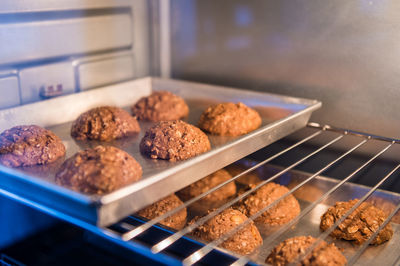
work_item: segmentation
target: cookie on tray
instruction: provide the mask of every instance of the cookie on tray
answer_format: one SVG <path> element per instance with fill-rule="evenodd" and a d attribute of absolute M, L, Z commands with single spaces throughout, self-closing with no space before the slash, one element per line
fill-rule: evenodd
<path fill-rule="evenodd" d="M 251 171 L 251 172 L 245 174 L 235 180 L 235 182 L 239 185 L 243 186 L 247 186 L 251 184 L 256 184 L 260 182 L 261 182 L 261 178 L 259 176 L 255 171 Z M 240 174 L 244 172 L 244 171 L 248 169 L 237 165 L 232 164 L 224 168 L 233 176 L 235 176 Z"/>
<path fill-rule="evenodd" d="M 189 109 L 183 98 L 180 97 L 170 92 L 166 91 L 157 91 L 146 97 L 141 98 L 131 109 L 134 116 L 136 116 L 138 120 L 144 120 L 156 122 L 161 121 L 176 120 L 181 119 L 188 116 Z"/>
<path fill-rule="evenodd" d="M 218 239 L 244 222 L 248 219 L 244 214 L 231 208 L 228 208 L 222 212 L 195 229 L 192 233 L 192 235 L 204 241 L 209 242 Z M 251 253 L 262 244 L 262 238 L 256 226 L 251 221 L 251 223 L 238 230 L 235 234 L 220 245 L 221 247 L 242 255 L 246 255 Z M 191 225 L 200 218 L 197 217 L 190 222 Z"/>
<path fill-rule="evenodd" d="M 184 160 L 195 156 L 210 150 L 211 145 L 207 135 L 198 128 L 183 121 L 179 120 L 173 121 L 161 121 L 149 129 L 148 129 L 140 143 L 140 149 L 141 153 L 153 159 L 163 159 L 173 161 Z"/>
<path fill-rule="evenodd" d="M 222 183 L 232 178 L 232 176 L 225 169 L 221 169 L 188 186 L 177 192 L 177 194 L 182 200 L 186 201 L 208 191 L 213 188 Z M 208 207 L 216 207 L 215 205 L 221 204 L 227 199 L 235 195 L 236 193 L 236 187 L 235 182 L 230 182 L 217 190 L 205 196 L 199 200 L 192 204 L 197 209 L 203 206 Z"/>
<path fill-rule="evenodd" d="M 309 236 L 298 236 L 287 239 L 276 246 L 271 252 L 267 258 L 265 262 L 272 265 L 281 266 L 287 265 L 296 261 L 300 256 L 304 255 L 305 251 L 315 243 L 316 238 Z M 339 250 L 333 243 L 329 245 L 326 241 L 321 241 L 305 258 L 301 260 L 300 265 L 307 265 L 322 266 L 329 265 L 333 266 L 337 265 L 338 266 L 347 264 L 347 260 Z"/>
<path fill-rule="evenodd" d="M 142 168 L 138 162 L 126 152 L 111 146 L 97 146 L 97 147 L 80 151 L 70 158 L 65 161 L 59 170 L 56 175 L 56 183 L 71 189 L 77 191 L 87 194 L 106 194 L 140 179 L 142 175 Z"/>
<path fill-rule="evenodd" d="M 289 191 L 286 187 L 272 182 L 264 185 L 237 203 L 234 207 L 249 217 L 266 207 Z M 263 224 L 274 225 L 281 225 L 287 223 L 296 217 L 300 212 L 300 206 L 296 198 L 290 194 L 281 200 L 274 206 L 269 209 L 256 219 L 255 222 Z M 249 185 L 249 189 L 256 187 L 256 184 Z"/>
<path fill-rule="evenodd" d="M 117 107 L 107 106 L 103 106 L 94 108 L 80 115 L 72 125 L 71 132 L 71 136 L 78 140 L 94 140 L 107 141 L 133 135 L 140 131 L 140 126 L 136 119 L 130 115 L 127 111 Z"/>
<path fill-rule="evenodd" d="M 210 133 L 215 135 L 228 136 L 237 136 L 245 134 L 250 132 L 260 127 L 262 121 L 260 116 L 258 112 L 251 108 L 240 102 L 235 104 L 236 103 L 227 102 L 229 103 L 222 103 L 208 107 L 202 114 L 199 121 L 199 127 L 204 130 Z"/>
<path fill-rule="evenodd" d="M 178 207 L 184 203 L 174 194 L 172 194 L 153 204 L 137 212 L 137 215 L 141 216 L 150 220 L 160 216 Z M 187 212 L 186 208 L 184 208 L 173 215 L 161 220 L 160 224 L 167 226 L 176 230 L 180 230 L 185 226 L 187 217 Z"/>
<path fill-rule="evenodd" d="M 372 235 L 386 219 L 387 215 L 380 209 L 367 202 L 363 202 L 360 206 L 343 221 L 330 235 L 334 237 L 352 241 L 357 244 L 361 244 L 368 240 Z M 354 199 L 346 202 L 336 202 L 334 206 L 330 207 L 321 217 L 320 228 L 325 231 L 329 228 L 347 212 L 358 202 L 358 199 Z M 380 231 L 375 239 L 370 243 L 374 245 L 378 245 L 390 240 L 393 234 L 393 230 L 390 223 Z"/>
<path fill-rule="evenodd" d="M 6 166 L 11 167 L 42 165 L 48 164 L 56 161 L 65 155 L 66 150 L 64 145 L 58 136 L 57 136 L 51 131 L 35 125 L 23 125 L 19 126 L 16 126 L 10 129 L 6 130 L 0 134 L 0 163 Z"/>

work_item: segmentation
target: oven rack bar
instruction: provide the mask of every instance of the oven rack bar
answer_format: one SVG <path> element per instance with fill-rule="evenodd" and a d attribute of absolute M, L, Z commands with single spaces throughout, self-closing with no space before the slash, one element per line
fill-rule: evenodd
<path fill-rule="evenodd" d="M 340 156 L 332 161 L 305 180 L 293 188 L 287 193 L 252 216 L 247 220 L 221 238 L 207 244 L 187 257 L 182 260 L 183 264 L 194 264 L 239 230 L 248 224 L 259 216 L 264 212 L 276 205 L 282 199 L 291 194 L 338 162 L 344 159 L 354 151 L 371 140 L 383 141 L 389 143 L 384 148 L 380 150 L 365 163 L 354 171 L 314 202 L 302 211 L 298 217 L 287 224 L 271 235 L 264 239 L 264 243 L 261 248 L 270 245 L 281 234 L 287 230 L 335 191 L 339 189 L 343 184 L 347 182 L 356 174 L 365 168 L 394 145 L 400 144 L 400 140 L 382 137 L 349 130 L 336 128 L 331 126 L 314 123 L 309 123 L 307 127 L 316 130 L 316 132 L 306 137 L 289 147 L 262 161 L 240 173 L 229 180 L 194 198 L 186 202 L 177 208 L 161 216 L 133 229 L 121 234 L 121 238 L 126 241 L 132 240 L 165 218 L 173 214 L 206 196 L 242 176 L 255 170 L 265 164 L 299 146 L 321 134 L 328 131 L 337 133 L 339 136 L 328 142 L 313 152 L 305 156 L 299 160 L 261 183 L 253 189 L 226 203 L 222 206 L 190 225 L 162 240 L 151 247 L 151 251 L 156 254 L 162 251 L 193 230 L 235 203 L 247 196 L 267 183 L 272 181 L 332 145 L 348 135 L 355 136 L 363 139 L 354 146 L 350 148 Z M 362 197 L 357 206 L 353 207 L 343 218 L 343 220 L 359 205 L 363 202 L 384 182 L 400 167 L 400 164 L 387 175 L 380 180 L 367 194 Z M 358 259 L 369 245 L 363 245 L 354 256 L 348 261 L 353 263 Z M 250 256 L 239 256 L 235 254 L 239 259 L 233 265 L 243 265 L 250 261 Z M 386 224 L 396 214 L 399 208 L 398 208 L 387 218 Z M 320 241 L 326 238 L 330 232 L 321 234 L 318 240 Z"/>
<path fill-rule="evenodd" d="M 232 230 L 222 237 L 208 244 L 200 250 L 195 252 L 189 257 L 184 260 L 184 264 L 193 264 L 199 260 L 220 244 L 232 236 L 242 228 L 260 216 L 266 211 L 277 204 L 283 199 L 297 190 L 301 186 L 297 186 L 273 202 L 250 217 L 244 222 Z M 323 233 L 313 245 L 309 248 L 305 254 L 306 255 L 314 249 L 318 243 L 326 238 L 333 229 L 343 221 L 349 215 L 363 202 L 367 199 L 369 195 L 373 193 L 389 176 L 400 167 L 399 165 L 388 175 L 383 178 L 374 188 L 370 190 L 366 196 L 365 196 L 329 230 Z M 362 169 L 391 147 L 394 143 L 391 143 L 388 145 L 377 154 L 350 176 L 351 177 L 357 172 Z M 302 183 L 305 184 L 313 178 L 317 176 L 316 173 L 307 180 Z M 317 172 L 319 176 L 319 174 L 324 171 L 330 167 L 325 167 Z M 249 260 L 244 260 L 238 265 L 243 265 Z M 303 214 L 300 214 L 300 216 L 304 216 L 307 210 L 303 210 Z M 329 196 L 328 191 L 323 197 Z M 363 144 L 366 142 L 362 142 L 359 144 Z M 359 148 L 358 144 L 355 148 Z M 264 241 L 268 241 L 265 238 Z M 299 257 L 299 262 L 301 259 Z M 331 193 L 334 191 L 330 191 Z"/>

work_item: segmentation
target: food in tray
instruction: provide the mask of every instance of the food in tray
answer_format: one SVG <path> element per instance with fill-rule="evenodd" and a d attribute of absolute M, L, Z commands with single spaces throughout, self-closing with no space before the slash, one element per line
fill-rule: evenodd
<path fill-rule="evenodd" d="M 154 92 L 149 96 L 141 98 L 131 109 L 134 116 L 136 116 L 138 120 L 146 120 L 156 122 L 161 121 L 176 120 L 181 119 L 188 116 L 189 111 L 189 107 L 185 102 L 183 98 L 172 93 L 167 91 L 158 91 Z"/>
<path fill-rule="evenodd" d="M 396 208 L 397 203 L 396 205 L 393 201 L 390 201 L 391 198 L 387 198 L 373 195 L 373 196 L 368 199 L 367 202 L 368 202 L 384 211 L 386 215 L 390 215 Z M 391 222 L 395 223 L 400 224 L 400 212 L 397 212 L 393 217 L 391 221 Z"/>
<path fill-rule="evenodd" d="M 256 184 L 260 182 L 261 180 L 257 173 L 256 173 L 253 171 L 243 175 L 235 180 L 236 183 L 243 186 L 247 186 L 251 184 Z M 246 170 L 248 169 L 244 168 L 233 164 L 226 167 L 225 168 L 232 176 L 236 176 L 236 175 L 240 174 Z"/>
<path fill-rule="evenodd" d="M 367 202 L 363 202 L 360 206 L 337 227 L 330 235 L 334 237 L 352 241 L 357 244 L 361 244 L 369 239 L 378 228 L 386 219 L 387 215 L 380 209 Z M 358 198 L 347 202 L 336 202 L 334 206 L 329 208 L 321 217 L 320 227 L 323 231 L 329 228 L 358 202 Z M 389 240 L 393 234 L 393 230 L 390 223 L 379 232 L 377 237 L 370 243 L 374 245 L 379 245 Z"/>
<path fill-rule="evenodd" d="M 172 161 L 183 160 L 190 158 L 210 150 L 211 146 L 207 135 L 198 128 L 183 121 L 179 120 L 173 121 L 163 121 L 159 122 L 150 128 L 148 129 L 140 143 L 140 149 L 141 153 L 153 159 L 163 159 Z"/>
<path fill-rule="evenodd" d="M 249 217 L 266 207 L 289 191 L 286 187 L 272 182 L 262 186 L 254 192 L 235 204 L 234 208 L 239 210 Z M 300 212 L 300 206 L 296 198 L 291 194 L 281 200 L 274 206 L 269 209 L 256 219 L 255 222 L 258 223 L 272 225 L 281 225 L 287 223 L 297 216 Z M 255 188 L 256 184 L 249 185 L 249 189 Z M 239 192 L 239 194 L 243 193 L 244 192 Z"/>
<path fill-rule="evenodd" d="M 305 184 L 304 184 L 295 191 L 293 193 L 294 196 L 298 199 L 305 201 L 312 202 L 317 200 L 324 195 L 324 190 L 318 187 L 316 183 L 310 182 Z M 294 181 L 287 185 L 289 189 L 293 188 L 299 184 L 301 182 L 298 180 Z"/>
<path fill-rule="evenodd" d="M 107 106 L 103 106 L 94 108 L 80 115 L 74 122 L 71 129 L 71 136 L 78 140 L 94 140 L 107 141 L 132 135 L 140 131 L 140 126 L 136 119 L 130 115 L 127 111 L 117 107 Z"/>
<path fill-rule="evenodd" d="M 141 216 L 150 220 L 160 216 L 178 207 L 184 203 L 174 194 L 172 194 L 159 201 L 137 212 L 137 215 Z M 187 212 L 186 208 L 184 208 L 173 215 L 161 220 L 160 224 L 167 226 L 176 230 L 180 230 L 185 226 L 187 217 Z"/>
<path fill-rule="evenodd" d="M 202 225 L 196 228 L 192 233 L 192 235 L 202 240 L 209 242 L 218 239 L 247 220 L 247 216 L 239 211 L 229 208 L 207 221 Z M 262 238 L 257 228 L 251 220 L 251 223 L 238 230 L 235 234 L 220 245 L 222 247 L 228 250 L 244 255 L 250 254 L 252 252 L 262 244 Z M 195 217 L 189 224 L 193 224 L 200 217 Z"/>
<path fill-rule="evenodd" d="M 229 102 L 227 103 L 222 103 L 208 107 L 202 114 L 199 121 L 199 127 L 204 130 L 210 133 L 215 135 L 228 136 L 237 136 L 245 134 L 250 132 L 260 127 L 262 121 L 260 116 L 258 112 L 242 103 L 233 103 Z"/>
<path fill-rule="evenodd" d="M 287 239 L 276 246 L 271 252 L 267 258 L 265 262 L 269 264 L 280 266 L 288 265 L 295 262 L 302 254 L 303 256 L 305 252 L 316 240 L 316 238 L 309 236 L 298 236 Z M 329 245 L 326 241 L 321 241 L 301 262 L 299 265 L 312 265 L 319 266 L 332 265 L 330 266 L 339 265 L 347 265 L 347 260 L 339 250 L 333 243 Z"/>
<path fill-rule="evenodd" d="M 232 178 L 232 176 L 225 169 L 221 169 L 188 186 L 177 192 L 177 194 L 182 200 L 186 201 L 208 191 L 213 188 L 222 183 Z M 207 195 L 189 206 L 196 209 L 202 209 L 203 206 L 207 208 L 213 208 L 221 204 L 226 200 L 236 194 L 236 186 L 234 182 L 230 182 L 217 190 Z"/>
<path fill-rule="evenodd" d="M 65 161 L 56 175 L 56 183 L 76 191 L 89 194 L 104 194 L 113 191 L 140 179 L 142 175 L 142 169 L 139 163 L 127 153 L 117 148 L 110 146 L 97 146 L 97 147 L 80 151 L 70 158 Z"/>
<path fill-rule="evenodd" d="M 0 163 L 6 166 L 13 167 L 42 165 L 54 162 L 64 156 L 66 151 L 65 147 L 60 138 L 51 131 L 35 125 L 24 125 L 20 126 L 16 126 L 10 129 L 6 130 L 0 134 Z"/>

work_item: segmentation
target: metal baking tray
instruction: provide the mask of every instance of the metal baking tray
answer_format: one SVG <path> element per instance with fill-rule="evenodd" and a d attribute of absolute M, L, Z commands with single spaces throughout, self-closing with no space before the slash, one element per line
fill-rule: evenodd
<path fill-rule="evenodd" d="M 175 80 L 147 77 L 80 93 L 69 95 L 10 109 L 0 110 L 0 131 L 22 124 L 36 124 L 52 130 L 61 138 L 67 149 L 67 158 L 83 148 L 97 145 L 102 143 L 94 141 L 80 142 L 71 138 L 70 133 L 71 123 L 83 112 L 96 106 L 111 105 L 122 107 L 127 109 L 141 97 L 149 94 L 154 90 L 167 90 L 183 97 L 189 105 L 190 113 L 186 121 L 196 125 L 203 110 L 211 104 L 221 102 L 242 102 L 258 110 L 263 120 L 260 128 L 248 134 L 238 137 L 209 136 L 212 147 L 210 151 L 185 161 L 175 162 L 148 159 L 140 154 L 139 143 L 144 133 L 153 123 L 140 121 L 141 132 L 135 136 L 107 143 L 109 145 L 114 145 L 128 152 L 143 166 L 143 176 L 141 180 L 106 195 L 84 195 L 54 184 L 54 175 L 58 165 L 33 167 L 21 169 L 12 169 L 0 166 L 1 179 L 0 188 L 37 203 L 98 226 L 106 226 L 148 205 L 257 150 L 305 126 L 314 110 L 318 109 L 321 105 L 320 101 L 296 98 L 271 94 Z"/>
<path fill-rule="evenodd" d="M 294 225 L 279 235 L 268 244 L 264 241 L 264 245 L 259 251 L 249 257 L 256 263 L 264 264 L 265 259 L 276 245 L 288 238 L 296 236 L 309 236 L 318 237 L 322 232 L 319 228 L 320 218 L 326 211 L 329 207 L 334 205 L 337 201 L 348 201 L 355 198 L 359 199 L 369 192 L 372 188 L 366 186 L 349 182 L 347 182 L 342 185 L 324 201 L 318 204 L 307 214 L 303 217 Z M 354 264 L 357 265 L 394 265 L 398 256 L 400 237 L 400 211 L 391 219 L 391 225 L 394 233 L 390 241 L 377 246 L 369 246 Z M 337 185 L 340 180 L 335 179 L 323 176 L 316 176 L 315 178 L 298 189 L 293 194 L 299 202 L 302 211 L 333 187 Z M 390 214 L 400 202 L 400 194 L 394 192 L 376 189 L 366 201 L 371 202 L 378 207 Z M 310 177 L 312 174 L 297 170 L 291 170 L 273 181 L 282 185 L 292 188 Z M 326 240 L 330 243 L 334 243 L 342 252 L 344 256 L 348 259 L 355 255 L 360 246 L 348 241 L 333 238 L 329 236 Z M 283 170 L 284 168 L 266 164 L 256 170 L 256 175 L 262 179 L 266 179 L 275 174 Z M 268 240 L 268 237 L 283 226 L 264 226 L 256 224 L 264 240 Z M 235 165 L 246 169 L 258 163 L 250 159 L 244 159 L 237 162 Z"/>

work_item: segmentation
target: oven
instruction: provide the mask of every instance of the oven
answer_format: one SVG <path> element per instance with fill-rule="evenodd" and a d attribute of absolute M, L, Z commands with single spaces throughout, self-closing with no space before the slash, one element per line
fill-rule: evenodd
<path fill-rule="evenodd" d="M 141 189 L 127 189 L 120 195 L 87 200 L 65 190 L 58 190 L 44 180 L 30 179 L 38 173 L 24 174 L 2 167 L 0 241 L 1 265 L 45 265 L 98 264 L 102 265 L 149 264 L 179 265 L 184 264 L 228 265 L 263 264 L 272 248 L 289 237 L 306 235 L 337 244 L 350 265 L 396 265 L 400 264 L 399 235 L 400 184 L 399 180 L 399 114 L 396 110 L 399 80 L 397 36 L 400 32 L 397 9 L 399 4 L 394 1 L 337 1 L 333 3 L 321 3 L 317 1 L 250 1 L 237 0 L 218 3 L 207 0 L 132 1 L 128 0 L 70 1 L 5 1 L 0 8 L 0 131 L 18 124 L 36 123 L 52 129 L 61 135 L 68 133 L 65 126 L 87 107 L 111 102 L 124 107 L 152 90 L 170 90 L 188 99 L 197 97 L 209 101 L 241 101 L 255 105 L 267 105 L 275 107 L 265 111 L 263 128 L 245 139 L 225 140 L 209 155 L 174 166 L 157 166 L 154 176 L 163 180 Z M 390 223 L 394 232 L 391 240 L 379 246 L 369 245 L 378 232 L 360 246 L 328 236 L 334 229 L 319 231 L 320 216 L 337 201 L 347 201 L 355 198 L 360 200 L 345 216 L 364 202 L 369 202 L 385 210 L 386 218 L 378 231 Z M 264 208 L 252 214 L 240 225 L 217 239 L 204 242 L 190 235 L 194 230 L 271 181 L 288 187 L 288 192 Z M 293 194 L 300 203 L 301 213 L 287 224 L 272 229 L 258 226 L 264 243 L 255 251 L 243 256 L 220 247 L 222 243 L 288 196 Z M 195 204 L 203 198 L 246 176 L 258 176 L 261 183 L 200 215 L 207 215 L 177 231 L 159 224 L 163 219 Z M 232 178 L 187 201 L 160 217 L 148 221 L 133 213 L 139 209 L 183 188 L 220 168 L 232 169 Z M 195 110 L 205 109 L 205 103 L 193 101 L 188 105 Z M 71 143 L 69 156 L 78 149 Z M 193 124 L 198 119 L 199 113 L 193 112 Z M 189 220 L 198 213 L 188 211 Z M 131 149 L 122 142 L 120 147 Z"/>

